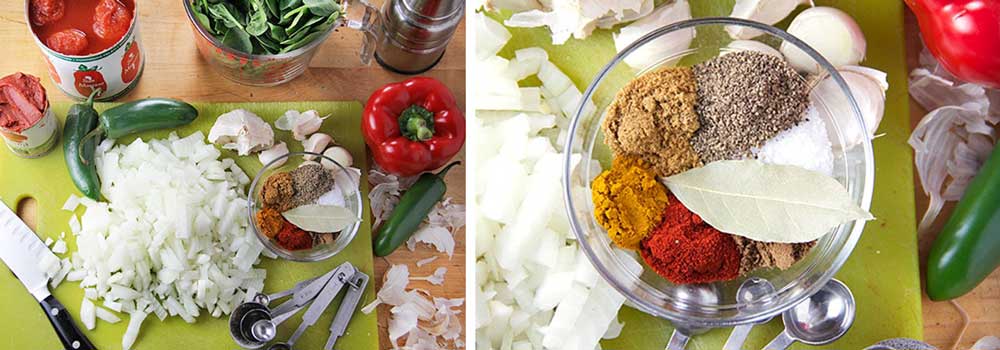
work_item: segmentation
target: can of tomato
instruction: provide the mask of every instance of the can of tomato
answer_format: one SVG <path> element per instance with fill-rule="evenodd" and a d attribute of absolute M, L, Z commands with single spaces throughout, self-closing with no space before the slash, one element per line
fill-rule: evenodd
<path fill-rule="evenodd" d="M 42 51 L 52 82 L 64 93 L 75 99 L 84 100 L 95 90 L 100 90 L 94 99 L 98 101 L 111 101 L 127 94 L 136 86 L 144 68 L 144 56 L 140 41 L 136 0 L 25 0 L 26 18 L 35 41 Z"/>
<path fill-rule="evenodd" d="M 37 77 L 19 72 L 0 78 L 0 135 L 4 140 L 8 148 L 16 155 L 27 158 L 35 158 L 43 156 L 53 149 L 58 142 L 59 136 L 58 130 L 59 124 L 50 107 L 46 92 Z"/>

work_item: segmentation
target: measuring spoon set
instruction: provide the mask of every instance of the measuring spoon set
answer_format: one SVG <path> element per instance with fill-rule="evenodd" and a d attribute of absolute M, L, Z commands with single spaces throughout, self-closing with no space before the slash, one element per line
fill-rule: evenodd
<path fill-rule="evenodd" d="M 813 295 L 783 312 L 781 316 L 785 327 L 784 331 L 765 346 L 764 350 L 783 350 L 795 342 L 800 342 L 811 345 L 824 345 L 832 342 L 844 335 L 853 323 L 856 309 L 855 300 L 849 288 L 839 280 L 831 279 L 826 285 Z M 774 292 L 774 286 L 766 280 L 754 277 L 744 281 L 737 292 L 737 298 L 740 303 L 746 303 L 761 298 Z M 725 343 L 723 350 L 742 350 L 745 340 L 755 325 L 768 322 L 769 318 L 755 323 L 736 326 Z M 691 336 L 706 331 L 702 329 L 690 329 L 680 326 L 675 328 L 666 348 L 668 350 L 684 350 Z M 717 299 L 717 291 L 710 285 L 696 285 L 686 287 L 678 297 L 684 297 L 703 302 Z"/>
<path fill-rule="evenodd" d="M 339 293 L 346 288 L 346 293 L 329 328 L 330 334 L 323 349 L 332 350 L 337 341 L 344 333 L 355 311 L 370 277 L 350 264 L 346 262 L 324 275 L 299 282 L 291 289 L 271 294 L 257 294 L 250 301 L 240 304 L 230 316 L 230 334 L 235 342 L 244 349 L 263 349 L 266 345 L 268 350 L 290 350 L 307 329 L 316 323 Z M 300 324 L 288 340 L 271 343 L 276 339 L 278 326 L 305 308 Z M 271 309 L 270 304 L 276 300 L 290 297 L 285 301 Z"/>

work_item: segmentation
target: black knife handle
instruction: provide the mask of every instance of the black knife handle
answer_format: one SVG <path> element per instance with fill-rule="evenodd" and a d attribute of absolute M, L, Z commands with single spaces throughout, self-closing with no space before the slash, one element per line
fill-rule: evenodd
<path fill-rule="evenodd" d="M 63 345 L 66 350 L 96 350 L 96 348 L 77 327 L 71 315 L 66 309 L 54 296 L 50 295 L 39 303 L 59 337 Z"/>

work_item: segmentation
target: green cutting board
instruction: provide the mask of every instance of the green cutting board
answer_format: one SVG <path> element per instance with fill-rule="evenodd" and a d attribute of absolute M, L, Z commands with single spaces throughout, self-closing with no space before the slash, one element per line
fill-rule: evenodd
<path fill-rule="evenodd" d="M 876 162 L 874 196 L 871 210 L 877 219 L 867 223 L 862 239 L 837 277 L 850 286 L 856 298 L 858 307 L 856 321 L 848 333 L 838 341 L 821 348 L 828 349 L 861 349 L 883 339 L 895 337 L 922 338 L 921 303 L 915 223 L 911 150 L 906 142 L 910 130 L 903 28 L 903 3 L 899 1 L 857 0 L 840 1 L 820 0 L 816 5 L 836 7 L 852 15 L 861 26 L 868 43 L 867 57 L 862 64 L 888 73 L 889 85 L 884 118 L 878 131 L 882 135 L 873 141 Z M 551 38 L 546 28 L 509 28 L 513 37 L 499 55 L 510 58 L 515 50 L 527 47 L 542 47 L 548 51 L 550 60 L 566 73 L 582 91 L 597 73 L 616 54 L 610 30 L 598 30 L 585 40 L 570 39 L 565 45 L 551 45 Z M 619 314 L 619 319 L 626 324 L 619 338 L 602 342 L 604 349 L 664 349 L 672 329 L 668 323 L 626 306 Z M 691 0 L 693 17 L 727 16 L 733 7 L 734 0 L 715 1 Z M 783 329 L 780 320 L 776 319 L 766 325 L 756 327 L 745 344 L 744 349 L 760 349 Z M 693 338 L 687 349 L 721 349 L 731 329 L 717 329 Z M 793 16 L 789 16 L 779 27 L 785 28 Z M 799 344 L 792 348 L 812 348 Z M 503 19 L 509 14 L 494 15 Z M 711 36 L 719 33 L 698 33 Z"/>
<path fill-rule="evenodd" d="M 70 193 L 80 195 L 68 177 L 60 144 L 53 152 L 39 159 L 21 159 L 5 149 L 0 149 L 0 199 L 12 209 L 21 198 L 32 197 L 37 200 L 37 233 L 41 238 L 50 237 L 57 240 L 61 232 L 66 232 L 66 240 L 71 252 L 77 247 L 68 225 L 71 213 L 60 209 Z M 361 184 L 364 202 L 365 218 L 369 217 L 366 152 L 360 129 L 361 104 L 354 102 L 298 102 L 294 103 L 251 103 L 195 104 L 201 114 L 193 124 L 174 130 L 183 137 L 197 131 L 207 134 L 218 115 L 237 108 L 248 109 L 271 123 L 289 109 L 305 110 L 314 109 L 322 115 L 331 115 L 323 124 L 321 131 L 330 135 L 354 155 L 355 166 L 363 170 Z M 37 303 L 7 269 L 0 263 L 0 309 L 5 314 L 0 319 L 0 349 L 61 349 L 59 341 Z M 239 349 L 228 334 L 228 316 L 215 319 L 203 312 L 195 324 L 188 324 L 178 317 L 171 317 L 162 322 L 152 315 L 145 320 L 138 338 L 132 348 L 137 350 L 170 349 Z M 299 281 L 322 274 L 348 260 L 374 281 L 370 223 L 366 219 L 352 243 L 337 256 L 322 262 L 302 263 L 262 258 L 258 267 L 266 269 L 265 292 L 269 293 L 290 288 Z M 122 315 L 122 322 L 112 325 L 99 320 L 94 331 L 86 331 L 79 322 L 79 312 L 83 293 L 76 282 L 64 282 L 52 292 L 66 306 L 90 340 L 101 350 L 122 349 L 121 340 L 128 322 L 128 315 Z M 379 348 L 375 313 L 367 315 L 357 311 L 344 336 L 338 342 L 337 349 L 373 350 Z M 336 307 L 331 306 L 316 324 L 308 329 L 295 346 L 300 349 L 321 349 L 326 341 Z M 262 166 L 255 156 L 239 157 L 233 152 L 223 150 L 223 157 L 234 158 L 251 179 Z M 280 326 L 278 339 L 287 339 L 300 322 L 302 312 Z M 289 132 L 276 130 L 277 141 L 286 141 L 291 151 L 302 151 L 301 142 L 294 140 Z M 64 119 L 69 103 L 54 103 L 52 107 L 60 119 Z M 362 306 L 374 300 L 374 282 L 370 282 L 362 300 Z M 136 136 L 146 139 L 167 137 L 170 130 L 144 133 Z M 98 104 L 97 109 L 102 110 L 110 106 Z M 129 137 L 119 142 L 130 142 L 136 137 Z M 76 214 L 83 215 L 82 205 Z M 332 305 L 339 305 L 339 297 Z"/>

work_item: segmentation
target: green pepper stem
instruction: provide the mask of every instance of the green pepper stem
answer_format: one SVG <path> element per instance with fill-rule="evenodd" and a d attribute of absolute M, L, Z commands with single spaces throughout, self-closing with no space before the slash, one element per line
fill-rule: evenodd
<path fill-rule="evenodd" d="M 440 177 L 444 177 L 450 169 L 456 166 L 461 164 L 461 161 L 456 161 L 447 165 L 447 166 L 437 173 L 434 175 Z"/>
<path fill-rule="evenodd" d="M 87 134 L 82 138 L 77 146 L 78 157 L 82 164 L 89 165 L 89 163 L 83 156 L 83 151 L 82 147 L 90 138 L 97 137 L 104 134 L 104 130 L 99 126 L 94 129 Z"/>
<path fill-rule="evenodd" d="M 95 97 L 100 94 L 103 90 L 99 88 L 95 88 L 97 89 L 93 89 L 91 93 L 85 102 L 87 106 L 92 108 L 94 100 Z"/>

